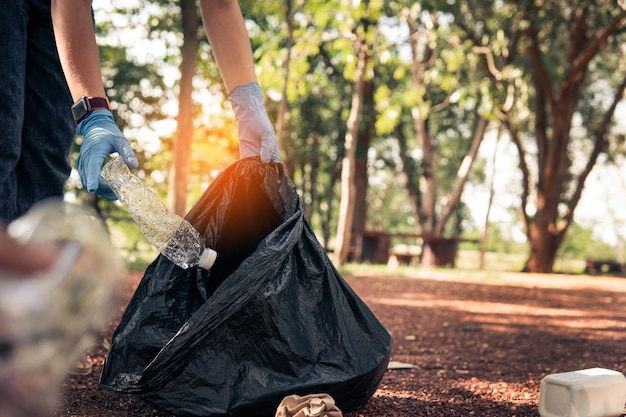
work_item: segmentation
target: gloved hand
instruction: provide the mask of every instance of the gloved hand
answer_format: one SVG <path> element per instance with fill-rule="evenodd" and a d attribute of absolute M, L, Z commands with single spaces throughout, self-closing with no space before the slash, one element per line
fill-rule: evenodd
<path fill-rule="evenodd" d="M 260 156 L 262 163 L 276 162 L 280 162 L 280 155 L 273 127 L 266 111 L 262 90 L 258 83 L 253 82 L 248 84 L 238 86 L 231 91 L 229 98 L 232 104 L 235 115 L 238 121 L 238 130 L 240 153 L 241 158 Z"/>
<path fill-rule="evenodd" d="M 106 157 L 115 152 L 119 153 L 127 165 L 132 168 L 138 168 L 138 161 L 128 141 L 116 125 L 110 111 L 102 109 L 94 111 L 77 125 L 77 133 L 84 137 L 77 163 L 77 168 L 82 182 L 90 194 L 96 194 L 115 201 L 116 196 L 108 186 L 100 183 L 100 174 L 103 163 Z"/>

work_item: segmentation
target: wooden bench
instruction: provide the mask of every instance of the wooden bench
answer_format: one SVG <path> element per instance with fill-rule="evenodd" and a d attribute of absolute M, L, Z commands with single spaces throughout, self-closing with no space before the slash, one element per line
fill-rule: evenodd
<path fill-rule="evenodd" d="M 408 265 L 419 262 L 421 255 L 421 248 L 417 245 L 398 244 L 390 248 L 388 258 L 387 265 L 391 267 L 395 267 L 401 265 Z"/>
<path fill-rule="evenodd" d="M 626 264 L 610 260 L 592 260 L 588 259 L 586 262 L 586 267 L 584 273 L 592 275 L 600 275 L 604 274 L 609 275 L 626 275 Z"/>
<path fill-rule="evenodd" d="M 441 236 L 434 236 L 415 233 L 394 233 L 378 231 L 363 231 L 357 235 L 356 244 L 352 251 L 352 261 L 364 263 L 395 265 L 412 263 L 417 260 L 424 266 L 445 266 L 454 267 L 458 243 L 462 241 L 474 241 L 469 239 L 457 238 L 448 238 Z M 421 247 L 421 251 L 402 251 L 392 246 L 392 240 L 400 240 L 410 243 L 407 247 L 417 245 Z"/>
<path fill-rule="evenodd" d="M 389 259 L 387 264 L 392 266 L 404 264 L 407 265 L 411 264 L 414 260 L 419 259 L 419 255 L 408 253 L 399 253 L 393 250 L 390 252 Z"/>

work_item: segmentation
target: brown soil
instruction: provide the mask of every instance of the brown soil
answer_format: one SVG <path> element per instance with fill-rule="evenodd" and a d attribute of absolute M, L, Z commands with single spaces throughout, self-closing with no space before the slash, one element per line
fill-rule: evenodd
<path fill-rule="evenodd" d="M 619 278 L 554 275 L 502 274 L 472 274 L 472 278 L 463 277 L 459 271 L 418 270 L 408 274 L 379 276 L 365 275 L 346 277 L 350 284 L 393 335 L 393 348 L 391 360 L 414 365 L 412 369 L 388 370 L 377 391 L 363 409 L 343 415 L 347 417 L 418 416 L 539 416 L 537 407 L 541 380 L 548 374 L 595 367 L 626 371 L 626 347 L 623 342 L 626 331 L 626 279 Z M 99 386 L 97 381 L 106 351 L 102 346 L 96 346 L 89 353 L 95 364 L 94 373 L 85 377 L 67 377 L 61 406 L 56 416 L 91 417 L 168 416 L 135 397 L 107 391 Z M 127 296 L 131 295 L 141 275 L 131 274 L 128 279 Z M 103 339 L 112 337 L 119 315 L 103 333 Z"/>

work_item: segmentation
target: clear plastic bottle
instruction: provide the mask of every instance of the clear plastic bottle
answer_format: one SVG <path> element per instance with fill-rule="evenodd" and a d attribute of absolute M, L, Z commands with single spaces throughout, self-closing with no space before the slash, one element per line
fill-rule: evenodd
<path fill-rule="evenodd" d="M 102 167 L 101 178 L 113 191 L 121 203 L 128 211 L 139 227 L 145 238 L 161 253 L 181 268 L 186 269 L 197 265 L 205 269 L 210 270 L 218 254 L 212 249 L 204 246 L 203 238 L 199 233 L 188 221 L 177 215 L 169 212 L 154 190 L 145 186 L 139 178 L 131 173 L 121 156 L 115 156 Z"/>
<path fill-rule="evenodd" d="M 48 269 L 26 276 L 0 268 L 0 415 L 16 417 L 50 416 L 57 407 L 67 370 L 90 348 L 110 318 L 120 305 L 117 291 L 125 275 L 122 261 L 110 242 L 108 233 L 102 222 L 91 210 L 57 200 L 49 200 L 33 207 L 28 213 L 12 222 L 7 228 L 8 234 L 20 243 L 39 247 L 56 254 L 55 263 Z"/>

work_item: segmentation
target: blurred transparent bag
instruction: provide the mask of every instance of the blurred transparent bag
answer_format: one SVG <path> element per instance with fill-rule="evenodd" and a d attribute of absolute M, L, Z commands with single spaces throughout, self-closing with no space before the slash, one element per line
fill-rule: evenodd
<path fill-rule="evenodd" d="M 59 252 L 52 268 L 29 276 L 17 276 L 0 268 L 0 414 L 10 416 L 29 416 L 50 415 L 57 405 L 63 381 L 70 366 L 78 360 L 91 345 L 119 304 L 116 291 L 124 276 L 123 265 L 112 245 L 103 222 L 89 209 L 57 200 L 49 200 L 39 204 L 8 226 L 7 232 L 19 242 L 51 248 Z"/>

